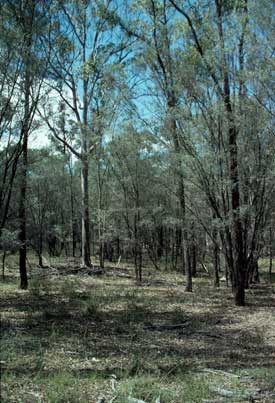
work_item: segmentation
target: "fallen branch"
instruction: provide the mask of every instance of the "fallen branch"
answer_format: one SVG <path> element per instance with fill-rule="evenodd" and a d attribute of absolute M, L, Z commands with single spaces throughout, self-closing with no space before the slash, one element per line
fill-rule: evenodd
<path fill-rule="evenodd" d="M 209 273 L 209 272 L 205 264 L 201 261 L 202 262 L 200 262 L 202 267 L 208 275 Z"/>
<path fill-rule="evenodd" d="M 193 332 L 196 334 L 199 334 L 210 337 L 216 338 L 220 338 L 223 336 L 218 334 L 213 333 L 209 333 L 207 332 L 198 330 L 198 331 Z"/>
<path fill-rule="evenodd" d="M 238 375 L 227 372 L 221 370 L 206 368 L 202 370 L 202 372 L 206 372 L 215 374 L 219 374 L 223 375 L 228 376 L 239 378 L 241 377 L 239 376 Z"/>
<path fill-rule="evenodd" d="M 211 391 L 220 395 L 220 396 L 227 397 L 233 397 L 235 393 L 233 391 L 220 388 L 215 388 L 209 387 L 210 391 Z"/>
<path fill-rule="evenodd" d="M 174 330 L 181 329 L 189 324 L 191 322 L 188 320 L 186 320 L 186 322 L 180 324 L 168 325 L 151 325 L 144 328 L 146 330 L 160 330 L 158 331 L 165 330 Z"/>

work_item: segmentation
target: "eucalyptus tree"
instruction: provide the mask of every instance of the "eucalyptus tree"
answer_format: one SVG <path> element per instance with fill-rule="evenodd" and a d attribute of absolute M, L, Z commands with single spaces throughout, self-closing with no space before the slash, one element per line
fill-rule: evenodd
<path fill-rule="evenodd" d="M 156 168 L 153 163 L 154 152 L 153 148 L 152 137 L 147 131 L 141 131 L 134 127 L 132 123 L 128 122 L 124 126 L 120 132 L 108 145 L 107 150 L 109 157 L 110 172 L 112 175 L 112 185 L 109 192 L 113 201 L 111 206 L 114 218 L 118 224 L 118 218 L 122 218 L 120 234 L 120 239 L 124 238 L 129 247 L 134 259 L 135 272 L 137 282 L 142 282 L 142 272 L 144 253 L 144 246 L 151 257 L 150 253 L 153 249 L 147 248 L 149 239 L 148 235 L 148 230 L 152 223 L 152 213 L 155 207 L 155 192 L 154 175 L 156 172 Z"/>
<path fill-rule="evenodd" d="M 192 156 L 193 170 L 213 212 L 216 224 L 219 228 L 224 252 L 230 271 L 236 305 L 244 305 L 247 279 L 255 260 L 259 256 L 260 240 L 265 221 L 270 188 L 267 184 L 268 172 L 270 168 L 271 158 L 267 150 L 275 144 L 271 129 L 270 98 L 266 85 L 271 71 L 271 63 L 263 64 L 272 53 L 272 46 L 267 42 L 272 29 L 262 18 L 263 13 L 257 1 L 239 1 L 225 2 L 220 0 L 210 3 L 206 1 L 199 6 L 195 4 L 182 6 L 178 1 L 169 0 L 183 20 L 183 31 L 188 39 L 189 55 L 193 58 L 194 74 L 193 88 L 189 89 L 190 107 L 190 123 L 187 128 L 181 123 L 182 147 Z M 196 137 L 190 142 L 189 130 L 196 131 Z M 267 1 L 266 18 L 271 11 L 270 5 Z M 254 58 L 256 52 L 259 56 L 257 63 Z"/>
<path fill-rule="evenodd" d="M 186 211 L 185 188 L 183 168 L 182 162 L 183 156 L 179 141 L 179 135 L 177 127 L 177 119 L 176 110 L 177 106 L 180 102 L 180 94 L 177 82 L 178 75 L 177 70 L 177 59 L 182 50 L 173 33 L 175 30 L 175 23 L 174 14 L 171 10 L 170 3 L 165 0 L 148 0 L 140 2 L 131 2 L 127 3 L 127 14 L 120 10 L 115 10 L 110 17 L 114 18 L 126 35 L 136 38 L 138 42 L 136 53 L 136 67 L 145 79 L 141 87 L 141 93 L 144 92 L 156 101 L 152 115 L 158 110 L 159 125 L 159 134 L 161 131 L 166 143 L 171 152 L 171 157 L 174 167 L 174 175 L 177 179 L 177 215 L 180 223 L 178 231 L 182 240 L 183 266 L 186 273 L 186 291 L 192 291 L 192 279 L 190 253 L 190 230 L 188 226 Z"/>
<path fill-rule="evenodd" d="M 91 266 L 90 239 L 89 186 L 89 161 L 91 153 L 95 150 L 96 145 L 100 144 L 105 128 L 110 122 L 120 100 L 116 91 L 118 82 L 123 74 L 123 61 L 127 55 L 127 41 L 122 41 L 115 26 L 109 26 L 106 11 L 110 7 L 111 1 L 104 2 L 104 8 L 101 1 L 77 0 L 67 1 L 65 0 L 57 3 L 55 12 L 56 18 L 55 31 L 49 41 L 49 46 L 54 48 L 49 70 L 50 78 L 48 85 L 55 90 L 66 105 L 69 115 L 66 125 L 67 130 L 73 135 L 61 136 L 56 124 L 55 115 L 50 107 L 45 107 L 43 114 L 50 129 L 56 138 L 68 147 L 81 164 L 81 194 L 82 216 L 82 266 Z"/>
<path fill-rule="evenodd" d="M 15 77 L 13 99 L 16 109 L 20 116 L 16 124 L 19 139 L 22 144 L 20 163 L 20 171 L 21 183 L 20 192 L 19 215 L 20 228 L 19 233 L 20 247 L 19 260 L 20 278 L 21 280 L 20 287 L 26 289 L 28 285 L 26 262 L 27 251 L 26 214 L 27 177 L 28 169 L 28 142 L 40 94 L 40 90 L 45 76 L 48 56 L 47 52 L 41 46 L 41 35 L 48 29 L 48 25 L 46 21 L 46 10 L 44 1 L 24 0 L 16 1 L 10 0 L 3 3 L 3 9 L 7 19 L 3 29 L 3 34 L 13 38 L 17 53 L 14 64 L 9 65 L 8 77 L 13 76 L 18 64 L 21 66 L 20 71 Z M 13 165 L 13 173 L 16 166 L 17 165 Z M 22 105 L 18 100 L 22 100 Z"/>
<path fill-rule="evenodd" d="M 53 153 L 52 148 L 43 148 L 38 150 L 31 149 L 29 153 L 29 177 L 27 201 L 27 206 L 29 214 L 29 220 L 28 224 L 29 232 L 29 243 L 38 256 L 38 262 L 39 266 L 43 267 L 43 257 L 44 251 L 47 247 L 50 255 L 58 255 L 65 249 L 66 255 L 71 248 L 72 229 L 71 214 L 71 172 L 67 169 L 63 169 L 67 164 L 67 156 L 62 154 Z"/>
<path fill-rule="evenodd" d="M 17 87 L 19 78 L 22 73 L 22 61 L 18 55 L 20 48 L 20 44 L 18 38 L 18 33 L 7 25 L 11 19 L 10 10 L 4 2 L 0 6 L 0 75 L 1 79 L 0 94 L 0 179 L 0 233 L 3 228 L 7 220 L 13 185 L 16 173 L 18 160 L 20 156 L 22 143 L 22 132 L 19 127 L 20 112 L 17 111 L 22 97 L 18 94 Z"/>

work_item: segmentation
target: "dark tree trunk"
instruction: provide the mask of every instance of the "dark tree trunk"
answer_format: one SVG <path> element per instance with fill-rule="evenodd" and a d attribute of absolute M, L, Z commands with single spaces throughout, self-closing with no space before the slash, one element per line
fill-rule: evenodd
<path fill-rule="evenodd" d="M 197 273 L 197 248 L 194 235 L 193 234 L 192 247 L 192 276 L 195 277 L 196 277 Z"/>
<path fill-rule="evenodd" d="M 232 271 L 233 283 L 233 289 L 235 300 L 235 304 L 238 306 L 245 306 L 245 280 L 246 260 L 244 251 L 242 222 L 240 215 L 240 209 L 241 205 L 239 179 L 238 158 L 238 146 L 237 142 L 238 130 L 234 118 L 234 113 L 231 101 L 231 96 L 229 76 L 225 51 L 223 31 L 222 14 L 222 2 L 218 0 L 215 0 L 218 22 L 218 29 L 222 54 L 223 72 L 223 93 L 222 95 L 228 123 L 228 137 L 229 159 L 230 193 L 231 198 L 232 224 L 231 230 L 232 234 L 232 250 L 233 264 Z"/>
<path fill-rule="evenodd" d="M 244 306 L 245 304 L 245 292 L 244 275 L 241 267 L 236 267 L 235 271 L 233 274 L 233 289 L 235 304 L 237 306 Z"/>
<path fill-rule="evenodd" d="M 39 229 L 39 235 L 38 250 L 38 254 L 39 260 L 38 265 L 41 267 L 43 267 L 43 261 L 42 257 L 43 251 L 43 227 L 42 222 Z"/>
<path fill-rule="evenodd" d="M 31 108 L 30 106 L 31 97 L 32 75 L 31 69 L 33 61 L 32 62 L 31 57 L 33 38 L 33 28 L 34 24 L 36 3 L 35 0 L 32 0 L 26 3 L 26 9 L 20 10 L 20 17 L 22 22 L 24 38 L 25 39 L 23 51 L 24 75 L 24 115 L 22 129 L 22 136 L 23 140 L 22 151 L 21 182 L 19 208 L 19 239 L 20 243 L 19 258 L 20 284 L 20 289 L 27 289 L 28 285 L 27 268 L 26 262 L 27 258 L 27 249 L 26 210 L 27 179 L 28 169 L 28 137 L 33 115 L 33 110 L 37 106 L 33 103 Z"/>
<path fill-rule="evenodd" d="M 157 256 L 159 259 L 163 256 L 164 244 L 163 230 L 163 226 L 161 224 L 158 229 L 158 241 L 157 252 Z"/>
<path fill-rule="evenodd" d="M 186 284 L 185 291 L 188 292 L 192 292 L 192 269 L 191 262 L 190 251 L 188 247 L 185 250 L 185 264 L 186 280 Z M 184 239 L 187 239 L 187 235 L 186 238 Z"/>
<path fill-rule="evenodd" d="M 26 203 L 27 181 L 27 166 L 28 162 L 27 158 L 28 154 L 28 130 L 26 127 L 26 131 L 24 135 L 23 152 L 22 157 L 21 185 L 20 194 L 19 217 L 20 226 L 19 227 L 19 239 L 20 243 L 19 258 L 20 283 L 20 289 L 27 289 L 28 287 L 27 267 L 26 263 L 27 253 L 27 248 L 26 241 L 27 243 L 26 230 Z"/>
<path fill-rule="evenodd" d="M 219 287 L 220 286 L 219 271 L 219 249 L 217 245 L 214 245 L 214 285 L 215 287 Z"/>
<path fill-rule="evenodd" d="M 100 248 L 99 252 L 100 262 L 100 268 L 104 269 L 105 253 L 105 246 L 103 241 L 101 239 L 100 241 Z"/>
<path fill-rule="evenodd" d="M 43 268 L 43 259 L 41 254 L 39 254 L 39 264 L 38 262 L 39 266 L 39 267 Z"/>
<path fill-rule="evenodd" d="M 177 270 L 178 264 L 178 258 L 182 256 L 182 237 L 182 229 L 179 227 L 177 227 L 176 230 L 176 261 L 175 266 Z"/>
<path fill-rule="evenodd" d="M 168 263 L 169 247 L 169 242 L 170 244 L 169 239 L 170 241 L 169 235 L 169 231 L 166 230 L 165 233 L 165 270 L 169 269 L 168 268 Z"/>
<path fill-rule="evenodd" d="M 214 228 L 212 233 L 213 239 L 213 257 L 214 275 L 214 287 L 218 287 L 220 286 L 219 273 L 219 249 L 217 232 L 216 228 Z"/>

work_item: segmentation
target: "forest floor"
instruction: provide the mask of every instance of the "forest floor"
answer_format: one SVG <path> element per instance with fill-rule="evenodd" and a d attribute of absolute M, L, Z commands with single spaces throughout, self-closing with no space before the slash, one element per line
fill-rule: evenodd
<path fill-rule="evenodd" d="M 26 403 L 39 402 L 59 403 L 64 402 L 164 403 L 251 402 L 275 402 L 275 275 L 271 286 L 268 282 L 264 260 L 261 265 L 261 283 L 247 291 L 247 307 L 234 307 L 230 290 L 223 283 L 219 289 L 213 289 L 211 278 L 201 273 L 194 281 L 194 293 L 184 293 L 184 277 L 179 273 L 156 272 L 152 269 L 146 269 L 142 286 L 135 285 L 132 268 L 109 269 L 101 276 L 90 276 L 81 273 L 65 275 L 71 263 L 65 261 L 52 269 L 32 269 L 29 291 L 18 290 L 17 270 L 10 264 L 5 281 L 0 281 L 1 297 L 1 403 L 20 402 Z"/>

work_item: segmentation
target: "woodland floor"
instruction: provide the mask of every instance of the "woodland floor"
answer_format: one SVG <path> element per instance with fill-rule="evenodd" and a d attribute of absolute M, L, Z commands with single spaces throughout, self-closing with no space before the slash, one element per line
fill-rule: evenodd
<path fill-rule="evenodd" d="M 10 264 L 5 281 L 0 281 L 1 297 L 1 402 L 46 402 L 55 403 L 66 402 L 137 403 L 143 401 L 147 403 L 214 402 L 275 402 L 275 275 L 271 287 L 265 274 L 265 261 L 261 265 L 261 283 L 247 291 L 247 306 L 243 308 L 234 307 L 231 292 L 223 283 L 219 289 L 213 289 L 210 278 L 201 273 L 194 281 L 194 293 L 184 293 L 184 277 L 179 273 L 165 273 L 146 269 L 143 286 L 135 286 L 132 268 L 108 269 L 103 276 L 90 276 L 81 273 L 66 275 L 73 262 L 65 261 L 54 269 L 32 269 L 30 287 L 28 291 L 19 290 L 17 272 Z"/>

